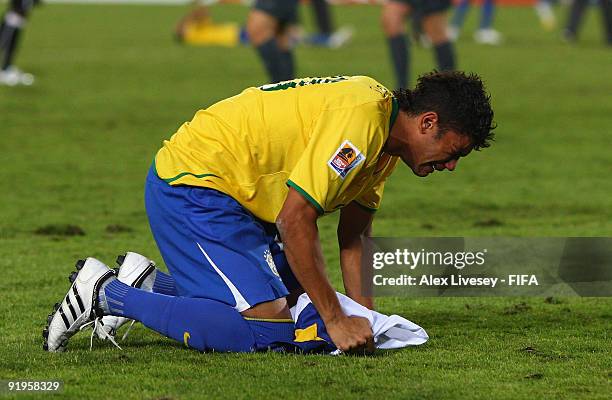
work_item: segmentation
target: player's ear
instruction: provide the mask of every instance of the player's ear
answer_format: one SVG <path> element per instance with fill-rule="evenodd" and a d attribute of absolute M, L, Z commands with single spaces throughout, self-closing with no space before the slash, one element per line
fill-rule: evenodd
<path fill-rule="evenodd" d="M 422 134 L 430 134 L 433 132 L 437 132 L 438 118 L 437 113 L 433 112 L 426 112 L 421 114 L 420 121 L 420 130 Z"/>

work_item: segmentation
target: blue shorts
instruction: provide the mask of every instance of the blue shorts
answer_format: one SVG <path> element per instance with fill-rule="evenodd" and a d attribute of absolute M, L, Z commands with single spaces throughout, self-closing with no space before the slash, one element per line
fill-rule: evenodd
<path fill-rule="evenodd" d="M 175 281 L 179 296 L 213 299 L 229 305 L 241 312 L 263 302 L 271 301 L 288 295 L 290 291 L 299 287 L 282 250 L 275 225 L 259 220 L 230 196 L 213 189 L 190 186 L 171 186 L 157 176 L 154 165 L 147 175 L 145 190 L 145 205 L 152 233 L 166 265 Z"/>

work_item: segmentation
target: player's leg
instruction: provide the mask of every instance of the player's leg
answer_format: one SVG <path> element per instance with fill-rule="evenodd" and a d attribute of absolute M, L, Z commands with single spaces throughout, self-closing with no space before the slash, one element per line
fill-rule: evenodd
<path fill-rule="evenodd" d="M 10 85 L 22 84 L 27 85 L 31 85 L 34 80 L 32 75 L 19 71 L 14 65 L 14 60 L 20 39 L 21 33 L 26 23 L 28 15 L 35 3 L 35 0 L 11 0 L 9 7 L 7 11 L 2 18 L 2 23 L 0 27 L 0 83 Z"/>
<path fill-rule="evenodd" d="M 495 9 L 494 0 L 484 0 L 481 9 L 481 18 L 479 28 L 474 35 L 474 40 L 478 43 L 482 44 L 497 45 L 501 43 L 502 39 L 502 34 L 492 27 Z"/>
<path fill-rule="evenodd" d="M 268 349 L 283 349 L 289 347 L 293 336 L 294 324 L 282 321 L 271 326 L 270 322 L 250 321 L 244 318 L 232 307 L 220 302 L 208 299 L 175 297 L 152 293 L 126 285 L 118 280 L 112 270 L 96 259 L 88 258 L 77 263 L 77 270 L 70 275 L 71 286 L 64 298 L 54 306 L 54 310 L 48 317 L 47 325 L 43 332 L 44 341 L 43 349 L 50 352 L 65 351 L 70 338 L 85 327 L 93 324 L 95 330 L 102 315 L 113 315 L 138 320 L 152 329 L 187 346 L 200 350 L 247 352 Z"/>
<path fill-rule="evenodd" d="M 128 252 L 117 257 L 117 263 L 119 267 L 116 271 L 117 279 L 121 282 L 129 286 L 150 292 L 174 296 L 178 295 L 174 279 L 169 275 L 156 268 L 155 262 L 137 253 L 132 252 Z M 129 322 L 135 323 L 127 317 L 107 315 L 102 318 L 100 323 L 96 325 L 95 333 L 101 340 L 110 339 L 114 339 L 116 334 L 120 327 Z M 130 331 L 132 324 L 123 335 L 124 340 Z"/>
<path fill-rule="evenodd" d="M 424 11 L 423 29 L 429 37 L 432 43 L 437 64 L 439 70 L 452 70 L 456 68 L 456 64 L 454 47 L 448 35 L 447 28 L 447 17 L 446 13 L 450 5 L 450 0 L 433 0 L 426 3 L 427 7 Z"/>
<path fill-rule="evenodd" d="M 295 78 L 295 66 L 294 53 L 293 49 L 295 44 L 295 40 L 293 37 L 293 33 L 298 22 L 298 0 L 286 0 L 282 2 L 282 7 L 279 11 L 281 24 L 277 33 L 277 43 L 281 52 L 281 80 L 290 80 Z"/>
<path fill-rule="evenodd" d="M 227 313 L 235 316 L 241 314 L 245 317 L 282 320 L 274 326 L 279 335 L 289 339 L 287 326 L 280 323 L 291 324 L 290 313 L 285 297 L 290 293 L 279 275 L 285 268 L 272 244 L 270 231 L 258 220 L 231 197 L 211 189 L 178 186 L 172 187 L 157 177 L 153 168 L 147 179 L 145 202 L 152 232 L 167 267 L 174 280 L 179 296 L 190 298 L 205 298 L 226 305 Z M 138 301 L 135 294 L 130 300 L 136 308 Z M 235 330 L 245 327 L 236 325 Z M 278 269 L 274 261 L 279 261 Z"/>
<path fill-rule="evenodd" d="M 410 57 L 409 41 L 406 34 L 405 23 L 407 17 L 411 11 L 411 7 L 408 0 L 391 0 L 383 4 L 381 18 L 382 28 L 387 39 L 395 74 L 397 87 L 400 88 L 406 88 L 408 84 Z"/>
<path fill-rule="evenodd" d="M 117 271 L 117 277 L 119 281 L 129 286 L 137 288 L 150 292 L 172 296 L 178 296 L 178 291 L 174 278 L 158 269 L 154 261 L 142 255 L 131 251 L 117 257 L 117 263 L 119 267 Z M 261 221 L 266 242 L 270 251 L 268 255 L 272 257 L 270 265 L 274 265 L 288 291 L 287 302 L 289 307 L 295 305 L 297 298 L 304 292 L 291 270 L 285 256 L 276 226 L 265 222 Z M 97 336 L 101 339 L 114 338 L 116 333 L 121 326 L 130 321 L 128 317 L 107 315 L 103 317 L 101 322 L 96 329 Z M 282 318 L 287 317 L 285 304 L 280 299 L 269 305 L 265 303 L 246 313 L 252 317 L 271 316 L 278 315 L 278 310 L 283 310 Z M 129 327 L 122 337 L 125 338 L 129 332 Z"/>
<path fill-rule="evenodd" d="M 463 25 L 468 11 L 470 7 L 470 0 L 460 0 L 455 8 L 453 16 L 451 22 L 451 26 L 459 32 Z"/>
<path fill-rule="evenodd" d="M 173 278 L 168 274 L 158 270 L 156 276 L 152 290 L 153 294 L 154 293 L 162 294 L 172 296 L 176 296 L 178 295 L 175 282 Z"/>
<path fill-rule="evenodd" d="M 425 48 L 432 47 L 428 37 L 423 33 L 422 24 L 422 14 L 418 8 L 412 8 L 408 20 L 409 30 L 408 34 L 412 41 L 419 44 Z"/>
<path fill-rule="evenodd" d="M 119 267 L 117 271 L 118 279 L 122 282 L 134 287 L 139 288 L 154 293 L 162 294 L 170 296 L 178 296 L 178 291 L 174 278 L 168 273 L 162 271 L 155 267 L 155 262 L 142 255 L 132 252 L 128 252 L 117 257 L 117 264 Z M 274 224 L 269 224 L 271 234 L 267 235 L 272 257 L 283 282 L 290 293 L 288 297 L 296 298 L 304 292 L 291 270 L 282 249 L 282 243 L 279 241 L 277 232 L 271 230 L 275 228 Z M 153 266 L 154 270 L 149 274 L 145 266 Z M 288 300 L 289 307 L 296 303 Z"/>
<path fill-rule="evenodd" d="M 600 0 L 600 4 L 602 15 L 602 20 L 604 31 L 604 37 L 608 45 L 612 45 L 612 1 L 608 0 Z"/>
<path fill-rule="evenodd" d="M 293 340 L 293 325 L 285 297 L 289 294 L 275 265 L 268 233 L 263 225 L 231 197 L 211 189 L 181 186 L 173 187 L 159 179 L 152 167 L 147 180 L 145 199 L 150 226 L 161 253 L 174 279 L 177 292 L 182 296 L 167 296 L 132 287 L 120 281 L 110 269 L 96 260 L 88 259 L 71 278 L 73 285 L 63 301 L 49 318 L 49 325 L 43 334 L 46 338 L 45 347 L 50 351 L 62 351 L 71 336 L 100 316 L 107 315 L 137 320 L 155 331 L 199 350 L 232 351 L 249 351 L 282 348 Z M 146 281 L 146 270 L 139 274 Z"/>
<path fill-rule="evenodd" d="M 148 292 L 170 296 L 178 296 L 175 280 L 169 275 L 156 268 L 153 261 L 137 253 L 129 252 L 118 257 L 117 262 L 120 266 L 117 272 L 117 279 L 125 285 L 143 290 Z M 286 257 L 275 237 L 275 228 L 273 224 L 268 224 L 272 233 L 268 237 L 270 252 L 273 261 L 283 281 L 290 292 L 286 299 L 289 306 L 295 305 L 298 296 L 304 292 L 290 270 Z M 116 333 L 121 326 L 135 318 L 139 320 L 148 320 L 146 313 L 149 307 L 144 306 L 145 316 L 135 314 L 133 310 L 128 311 L 129 317 L 123 313 L 114 315 L 108 311 L 96 328 L 96 335 L 102 340 L 115 338 Z M 243 312 L 244 316 L 254 318 L 279 318 L 288 319 L 287 306 L 283 298 L 263 303 Z M 130 303 L 143 305 L 142 301 L 131 299 Z M 130 330 L 131 325 L 122 336 L 124 340 Z M 208 313 L 203 313 L 202 318 L 207 318 Z M 115 300 L 124 303 L 120 299 Z M 141 308 L 135 308 L 136 312 Z M 146 303 L 147 299 L 142 300 Z"/>
<path fill-rule="evenodd" d="M 136 320 L 153 330 L 197 350 L 203 351 L 240 352 L 250 352 L 269 348 L 276 349 L 275 342 L 288 343 L 293 339 L 293 321 L 288 318 L 284 319 L 274 318 L 277 322 L 268 329 L 269 333 L 263 337 L 261 333 L 263 321 L 253 321 L 245 318 L 233 307 L 213 299 L 180 297 L 147 292 L 129 286 L 113 278 L 102 287 L 99 304 L 105 315 L 119 316 Z"/>
<path fill-rule="evenodd" d="M 311 3 L 313 13 L 318 32 L 320 34 L 328 37 L 332 34 L 334 30 L 333 25 L 332 18 L 327 0 L 312 0 Z"/>
<path fill-rule="evenodd" d="M 295 63 L 293 51 L 293 41 L 291 37 L 291 27 L 284 25 L 277 35 L 276 38 L 278 46 L 280 50 L 280 73 L 279 80 L 281 81 L 295 79 Z"/>
<path fill-rule="evenodd" d="M 545 30 L 550 31 L 554 29 L 556 24 L 556 19 L 551 2 L 551 0 L 538 0 L 534 6 L 534 8 L 542 26 Z"/>
<path fill-rule="evenodd" d="M 289 33 L 286 27 L 297 22 L 298 0 L 257 0 L 250 11 L 247 23 L 247 30 L 249 39 L 257 51 L 264 64 L 272 83 L 293 78 L 293 56 L 288 37 Z M 286 44 L 282 39 L 287 36 Z"/>
<path fill-rule="evenodd" d="M 568 21 L 565 29 L 563 33 L 565 39 L 569 41 L 574 41 L 577 39 L 578 31 L 580 27 L 582 20 L 585 11 L 588 6 L 589 0 L 574 0 L 571 5 L 568 17 Z"/>
<path fill-rule="evenodd" d="M 7 11 L 2 18 L 2 24 L 0 27 L 0 49 L 2 49 L 2 57 L 0 67 L 0 69 L 5 70 L 12 65 L 12 61 L 14 57 L 17 48 L 17 44 L 22 30 L 25 25 L 27 16 L 29 10 L 28 3 L 21 0 L 11 0 Z"/>
<path fill-rule="evenodd" d="M 339 48 L 348 42 L 353 35 L 353 30 L 348 27 L 342 27 L 336 29 L 333 19 L 333 15 L 330 9 L 330 6 L 327 0 L 311 0 L 310 3 L 317 29 L 316 33 L 310 35 L 306 39 L 307 42 L 312 45 L 333 48 Z"/>
<path fill-rule="evenodd" d="M 479 29 L 491 29 L 493 24 L 493 20 L 495 11 L 495 5 L 494 0 L 484 0 L 481 7 L 481 17 L 479 27 Z"/>
<path fill-rule="evenodd" d="M 252 9 L 249 13 L 247 24 L 247 32 L 251 43 L 256 49 L 263 63 L 268 75 L 270 82 L 276 82 L 280 81 L 280 65 L 281 53 L 276 40 L 275 35 L 278 28 L 278 21 L 274 17 L 263 11 L 256 9 Z"/>

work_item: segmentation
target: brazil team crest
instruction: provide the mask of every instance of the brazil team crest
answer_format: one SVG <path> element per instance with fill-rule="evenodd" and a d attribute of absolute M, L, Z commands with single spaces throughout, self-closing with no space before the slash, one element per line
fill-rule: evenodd
<path fill-rule="evenodd" d="M 352 144 L 349 140 L 345 140 L 337 150 L 328 162 L 328 164 L 332 170 L 338 174 L 343 180 L 348 173 L 362 162 L 365 158 L 365 157 L 356 146 Z"/>
<path fill-rule="evenodd" d="M 265 250 L 264 253 L 264 258 L 267 263 L 273 274 L 280 278 L 278 271 L 274 262 L 273 257 L 270 251 L 271 250 Z"/>

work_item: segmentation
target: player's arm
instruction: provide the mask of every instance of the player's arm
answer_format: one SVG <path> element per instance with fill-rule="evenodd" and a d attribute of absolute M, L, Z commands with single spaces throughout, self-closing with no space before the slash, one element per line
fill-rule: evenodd
<path fill-rule="evenodd" d="M 347 351 L 365 349 L 369 351 L 373 350 L 372 332 L 368 320 L 361 318 L 349 318 L 343 313 L 335 292 L 328 279 L 325 270 L 325 265 L 318 234 L 317 222 L 318 212 L 303 196 L 291 187 L 284 204 L 276 220 L 276 224 L 282 239 L 286 256 L 293 272 L 323 319 L 329 334 L 335 345 L 342 351 Z"/>
<path fill-rule="evenodd" d="M 370 235 L 372 222 L 374 213 L 367 211 L 355 202 L 352 202 L 341 210 L 337 232 L 340 251 L 340 262 L 342 271 L 343 281 L 346 293 L 349 297 L 366 307 L 370 309 L 374 309 L 374 305 L 372 297 L 367 297 L 363 295 L 361 262 L 363 251 L 362 237 Z"/>

